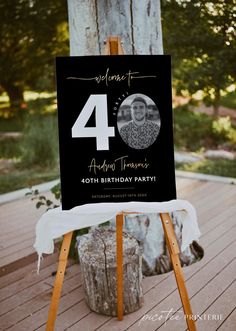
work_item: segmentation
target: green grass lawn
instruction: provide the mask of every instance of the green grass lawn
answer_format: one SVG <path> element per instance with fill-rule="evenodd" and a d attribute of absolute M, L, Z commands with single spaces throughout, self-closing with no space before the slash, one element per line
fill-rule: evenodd
<path fill-rule="evenodd" d="M 180 164 L 176 165 L 176 169 L 178 170 L 182 170 L 187 171 L 200 173 L 214 175 L 218 176 L 222 176 L 236 178 L 236 160 L 227 160 L 217 159 L 213 160 L 205 159 L 204 160 L 191 164 Z"/>
<path fill-rule="evenodd" d="M 12 172 L 8 173 L 0 173 L 0 194 L 6 193 L 9 192 L 23 188 L 31 187 L 31 186 L 52 180 L 59 178 L 59 172 L 58 168 L 54 169 L 41 168 L 33 167 L 35 168 L 27 169 L 16 169 Z"/>

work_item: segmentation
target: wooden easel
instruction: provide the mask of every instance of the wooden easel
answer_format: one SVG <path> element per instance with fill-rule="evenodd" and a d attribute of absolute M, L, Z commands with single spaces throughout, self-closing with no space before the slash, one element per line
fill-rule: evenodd
<path fill-rule="evenodd" d="M 196 331 L 195 323 L 194 321 L 189 299 L 179 258 L 179 249 L 171 218 L 168 213 L 162 213 L 160 215 L 167 245 L 172 263 L 179 292 L 187 322 L 188 328 L 191 331 Z M 59 303 L 69 251 L 73 233 L 73 231 L 64 235 L 64 237 L 60 253 L 58 268 L 55 281 L 48 317 L 46 328 L 46 331 L 53 331 L 54 329 Z M 123 320 L 123 240 L 122 233 L 124 218 L 128 213 L 122 212 L 116 215 L 116 241 L 117 249 L 116 247 L 117 257 L 117 312 L 118 320 Z M 109 37 L 106 42 L 105 55 L 123 55 L 124 53 L 119 37 Z"/>

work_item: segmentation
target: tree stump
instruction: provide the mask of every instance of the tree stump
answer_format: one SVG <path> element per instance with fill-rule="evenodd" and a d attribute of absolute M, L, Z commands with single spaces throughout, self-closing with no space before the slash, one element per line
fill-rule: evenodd
<path fill-rule="evenodd" d="M 116 259 L 116 229 L 108 227 L 100 227 L 85 235 L 79 237 L 78 249 L 81 266 L 85 296 L 86 301 L 91 310 L 101 314 L 112 316 L 117 316 L 117 290 Z M 141 284 L 142 278 L 142 255 L 137 240 L 133 238 L 130 234 L 123 232 L 123 310 L 124 314 L 130 313 L 140 308 L 143 302 L 143 296 Z"/>

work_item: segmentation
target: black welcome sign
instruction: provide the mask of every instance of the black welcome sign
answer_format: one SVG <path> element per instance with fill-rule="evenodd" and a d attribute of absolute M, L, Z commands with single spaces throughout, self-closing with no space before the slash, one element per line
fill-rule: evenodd
<path fill-rule="evenodd" d="M 156 56 L 123 55 L 115 56 L 61 57 L 56 59 L 59 131 L 60 159 L 62 199 L 62 209 L 68 209 L 85 203 L 104 202 L 143 201 L 166 201 L 176 198 L 173 144 L 171 82 L 170 57 L 162 55 Z"/>

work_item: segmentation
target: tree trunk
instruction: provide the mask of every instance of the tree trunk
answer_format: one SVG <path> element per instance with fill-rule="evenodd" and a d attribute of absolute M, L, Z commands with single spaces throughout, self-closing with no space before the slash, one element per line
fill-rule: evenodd
<path fill-rule="evenodd" d="M 14 109 L 15 108 L 20 108 L 20 105 L 25 102 L 24 101 L 23 89 L 20 87 L 13 84 L 12 84 L 6 83 L 8 84 L 2 84 L 2 85 L 4 89 L 7 93 L 10 101 L 10 107 Z"/>
<path fill-rule="evenodd" d="M 116 232 L 114 228 L 101 227 L 79 238 L 79 242 L 78 249 L 81 266 L 86 301 L 90 309 L 98 313 L 113 316 L 117 316 L 117 298 L 116 255 Z M 143 302 L 143 297 L 141 285 L 142 277 L 142 260 L 140 248 L 136 240 L 130 235 L 124 232 L 123 237 L 123 294 L 124 298 L 123 303 L 123 308 L 124 314 L 130 313 L 140 308 Z"/>
<path fill-rule="evenodd" d="M 213 104 L 213 116 L 216 118 L 220 117 L 219 116 L 220 99 L 220 89 L 218 88 L 216 88 L 215 93 L 215 98 Z"/>
<path fill-rule="evenodd" d="M 125 54 L 163 54 L 160 0 L 68 0 L 70 40 L 70 53 L 72 56 L 97 55 L 103 54 L 105 47 L 104 42 L 109 35 L 117 35 L 121 37 Z M 161 222 L 158 214 L 155 215 L 145 216 L 144 225 L 140 225 L 138 221 L 134 222 L 130 221 L 129 229 L 138 240 L 142 238 L 144 251 L 143 257 L 144 265 L 143 271 L 148 275 L 156 274 L 163 271 L 169 271 L 170 266 L 159 268 L 158 259 L 165 257 L 165 246 L 163 243 L 163 234 Z M 126 225 L 130 217 L 126 216 Z M 159 234 L 160 238 L 158 240 L 156 234 Z"/>
<path fill-rule="evenodd" d="M 142 256 L 142 271 L 144 276 L 150 276 L 169 272 L 173 269 L 166 243 L 162 223 L 159 214 L 151 214 L 144 215 L 126 215 L 124 227 L 128 233 L 129 233 L 138 241 L 143 253 Z M 203 249 L 197 242 L 193 242 L 185 251 L 180 253 L 181 266 L 187 266 L 199 260 L 203 257 L 204 253 Z M 182 212 L 180 211 L 171 213 L 171 216 L 174 229 L 179 247 L 181 247 L 182 241 Z"/>
<path fill-rule="evenodd" d="M 160 0 L 72 0 L 68 0 L 70 39 L 70 55 L 98 55 L 104 53 L 104 42 L 109 35 L 119 35 L 123 43 L 125 54 L 163 54 L 162 37 L 160 6 Z"/>

